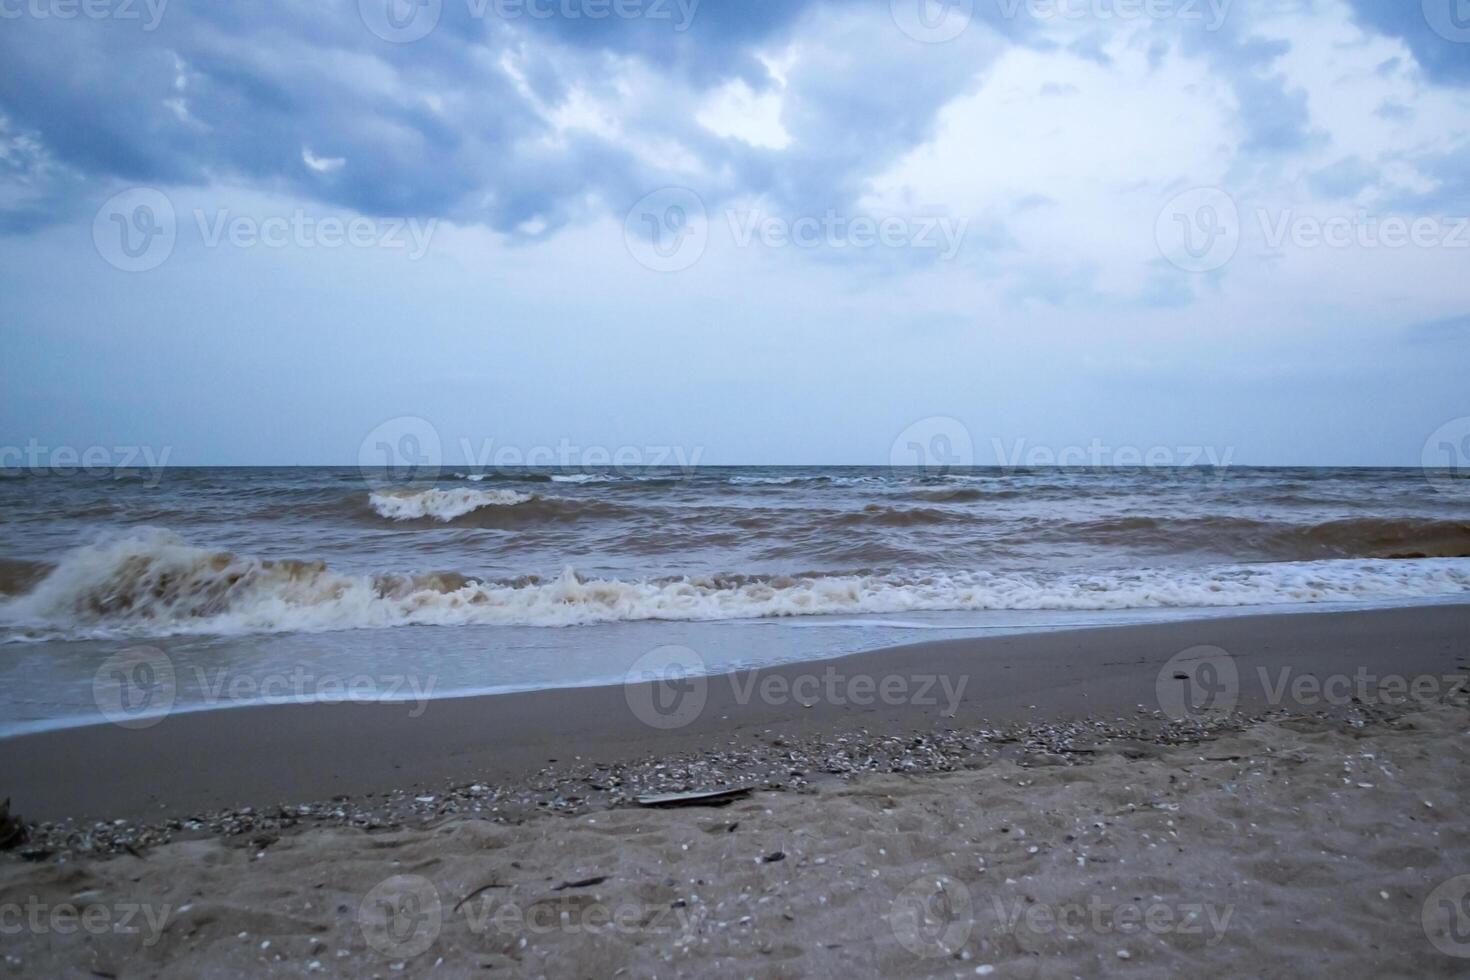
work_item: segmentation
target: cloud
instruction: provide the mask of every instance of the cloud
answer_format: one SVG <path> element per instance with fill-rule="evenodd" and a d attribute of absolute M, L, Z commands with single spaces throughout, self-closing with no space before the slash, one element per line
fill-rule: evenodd
<path fill-rule="evenodd" d="M 1378 180 L 1379 172 L 1360 158 L 1355 156 L 1342 159 L 1331 165 L 1309 175 L 1308 180 L 1314 191 L 1321 196 L 1331 198 L 1351 198 Z"/>
<path fill-rule="evenodd" d="M 1384 35 L 1403 39 L 1426 76 L 1436 83 L 1459 86 L 1470 85 L 1470 29 L 1470 25 L 1458 24 L 1456 16 L 1461 0 L 1347 0 L 1359 23 Z M 1431 18 L 1449 35 L 1437 32 Z M 1466 32 L 1462 37 L 1457 30 Z"/>
<path fill-rule="evenodd" d="M 851 204 L 872 172 L 928 134 L 936 112 L 984 68 L 1002 33 L 1017 35 L 1025 26 L 979 16 L 964 35 L 945 45 L 922 44 L 900 33 L 885 4 L 860 6 L 805 0 L 743 0 L 738 5 L 671 0 L 634 6 L 668 13 L 669 18 L 505 15 L 532 5 L 446 0 L 434 29 L 413 43 L 389 44 L 366 27 L 354 0 L 328 4 L 196 5 L 170 7 L 155 31 L 37 18 L 8 21 L 0 40 L 0 108 L 55 167 L 95 182 L 202 187 L 217 181 L 256 186 L 374 215 L 441 217 L 517 235 L 532 227 L 541 235 L 604 211 L 618 212 L 660 185 L 693 185 L 711 203 L 753 193 L 797 212 Z M 709 125 L 711 99 L 732 90 L 766 115 L 761 126 Z M 67 194 L 37 190 L 8 220 L 29 228 Z M 781 77 L 771 58 L 790 55 Z"/>

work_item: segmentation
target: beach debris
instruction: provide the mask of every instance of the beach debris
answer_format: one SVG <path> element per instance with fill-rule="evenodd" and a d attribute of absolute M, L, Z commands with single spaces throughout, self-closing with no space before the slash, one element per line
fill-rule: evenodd
<path fill-rule="evenodd" d="M 492 881 L 476 888 L 467 894 L 456 903 L 453 909 L 454 912 L 458 912 L 461 907 L 474 898 L 488 890 L 499 888 L 506 888 L 510 886 L 501 883 Z"/>
<path fill-rule="evenodd" d="M 700 806 L 723 807 L 735 801 L 749 796 L 752 791 L 751 787 L 740 787 L 725 790 L 670 793 L 640 796 L 636 799 L 639 806 L 661 808 L 691 806 Z"/>
<path fill-rule="evenodd" d="M 28 837 L 26 826 L 20 818 L 10 814 L 10 800 L 8 796 L 0 805 L 0 850 L 9 850 L 25 842 Z"/>
<path fill-rule="evenodd" d="M 611 877 L 607 875 L 601 875 L 575 881 L 564 881 L 551 889 L 554 891 L 559 891 L 577 888 L 591 887 L 606 882 Z"/>
<path fill-rule="evenodd" d="M 784 851 L 777 850 L 777 851 L 767 855 L 762 859 L 763 863 L 773 863 L 785 860 L 786 856 Z"/>

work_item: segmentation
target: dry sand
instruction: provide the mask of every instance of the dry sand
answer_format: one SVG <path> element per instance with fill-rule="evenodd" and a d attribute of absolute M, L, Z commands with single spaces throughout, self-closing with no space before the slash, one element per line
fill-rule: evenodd
<path fill-rule="evenodd" d="M 1202 636 L 1168 630 L 1123 633 L 1129 648 L 1105 654 L 1115 677 L 1131 677 L 1137 724 L 1043 722 L 1022 728 L 909 713 L 921 736 L 896 735 L 904 714 L 862 713 L 863 728 L 831 729 L 841 712 L 809 724 L 801 707 L 787 725 L 762 712 L 737 730 L 711 723 L 638 763 L 575 763 L 445 797 L 384 818 L 398 827 L 374 831 L 252 816 L 239 834 L 174 840 L 111 857 L 53 854 L 36 861 L 0 858 L 0 969 L 26 976 L 483 975 L 486 968 L 533 976 L 1175 976 L 1295 976 L 1326 970 L 1345 976 L 1470 976 L 1470 876 L 1470 723 L 1464 692 L 1450 688 L 1411 704 L 1279 705 L 1263 720 L 1165 726 L 1145 705 L 1170 648 Z M 1462 608 L 1341 617 L 1280 617 L 1209 625 L 1208 635 L 1231 638 L 1240 661 L 1319 664 L 1309 636 L 1328 637 L 1339 673 L 1394 665 L 1439 671 L 1464 660 L 1466 611 Z M 646 789 L 735 782 L 790 762 L 783 790 L 762 790 L 722 808 L 649 809 L 620 803 L 616 790 L 577 799 L 562 813 L 528 813 L 575 781 L 615 777 Z M 1071 715 L 1031 686 L 1016 714 Z M 1098 639 L 1079 635 L 1052 646 L 1083 665 L 1076 649 Z M 988 668 L 1004 673 L 1005 652 L 992 643 Z M 865 660 L 891 669 L 913 652 Z M 961 650 L 926 649 L 931 665 Z"/>
<path fill-rule="evenodd" d="M 1298 976 L 1324 970 L 1343 976 L 1465 976 L 1470 962 L 1435 948 L 1422 921 L 1427 898 L 1438 885 L 1470 870 L 1465 812 L 1470 776 L 1470 711 L 1444 706 L 1365 724 L 1316 719 L 1281 719 L 1195 745 L 1152 750 L 1138 743 L 1107 747 L 1077 765 L 1021 766 L 1005 760 L 978 771 L 913 776 L 868 774 L 799 793 L 760 793 L 722 809 L 615 809 L 569 817 L 546 815 L 515 825 L 455 817 L 430 828 L 380 833 L 322 829 L 283 837 L 263 849 L 230 838 L 171 843 L 135 857 L 0 866 L 0 902 L 101 907 L 111 924 L 131 902 L 149 906 L 161 932 L 139 913 L 137 935 L 27 931 L 4 937 L 8 968 L 30 976 L 465 975 L 490 967 L 532 976 L 731 976 L 974 975 L 992 966 L 994 976 Z M 1430 932 L 1452 925 L 1442 910 L 1431 908 Z M 1470 957 L 1470 935 L 1440 941 Z"/>

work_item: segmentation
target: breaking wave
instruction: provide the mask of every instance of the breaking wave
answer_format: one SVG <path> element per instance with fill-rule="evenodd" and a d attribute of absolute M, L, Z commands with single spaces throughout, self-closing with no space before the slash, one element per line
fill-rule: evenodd
<path fill-rule="evenodd" d="M 584 578 L 569 568 L 553 580 L 529 577 L 510 582 L 487 581 L 452 572 L 356 575 L 334 571 L 320 561 L 270 560 L 195 547 L 166 530 L 148 529 L 132 536 L 68 552 L 28 593 L 0 601 L 0 622 L 6 640 L 72 637 L 320 631 L 404 626 L 485 624 L 563 626 L 630 620 L 714 620 L 830 614 L 897 613 L 930 610 L 1099 610 L 1150 607 L 1203 607 L 1422 598 L 1470 593 L 1470 560 L 1437 559 L 1409 562 L 1366 559 L 1221 566 L 1183 570 L 1135 569 L 1096 573 L 813 574 L 790 576 L 695 576 L 642 581 Z"/>
<path fill-rule="evenodd" d="M 434 489 L 418 491 L 381 491 L 370 494 L 370 504 L 378 515 L 396 521 L 430 518 L 442 522 L 448 522 L 485 507 L 513 506 L 531 501 L 534 495 L 505 489 L 485 490 L 468 488 Z"/>

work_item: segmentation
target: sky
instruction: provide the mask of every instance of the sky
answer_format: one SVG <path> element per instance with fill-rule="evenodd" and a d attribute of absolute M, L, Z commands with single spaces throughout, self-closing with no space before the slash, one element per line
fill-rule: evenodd
<path fill-rule="evenodd" d="M 226 4 L 155 0 L 0 0 L 0 462 L 143 449 L 176 464 L 345 464 L 416 451 L 446 465 L 544 458 L 575 467 L 621 451 L 623 462 L 882 464 L 948 454 L 957 462 L 1226 460 L 1235 464 L 1418 465 L 1440 451 L 1470 462 L 1470 7 L 1462 0 L 282 0 Z"/>

